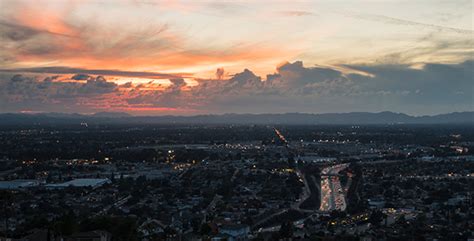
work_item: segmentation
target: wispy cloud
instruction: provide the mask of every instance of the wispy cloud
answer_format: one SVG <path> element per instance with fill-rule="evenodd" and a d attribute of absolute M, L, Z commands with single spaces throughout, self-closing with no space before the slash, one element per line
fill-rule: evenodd
<path fill-rule="evenodd" d="M 130 77 L 134 77 L 154 79 L 165 79 L 176 78 L 191 77 L 193 74 L 185 73 L 164 73 L 152 72 L 130 71 L 117 70 L 101 69 L 88 69 L 56 66 L 58 67 L 45 67 L 27 68 L 5 69 L 0 69 L 0 72 L 26 73 L 37 73 L 60 74 L 79 74 L 102 75 L 115 76 Z"/>
<path fill-rule="evenodd" d="M 384 23 L 389 24 L 418 27 L 433 29 L 439 31 L 443 31 L 454 32 L 454 33 L 470 35 L 474 34 L 474 30 L 458 28 L 438 25 L 434 24 L 425 23 L 414 21 L 393 17 L 383 15 L 363 13 L 343 12 L 340 11 L 338 12 L 343 14 L 343 15 L 359 19 Z"/>
<path fill-rule="evenodd" d="M 283 16 L 294 16 L 298 17 L 305 16 L 314 16 L 318 15 L 314 13 L 309 11 L 293 10 L 289 10 L 291 11 L 278 11 L 277 13 Z"/>

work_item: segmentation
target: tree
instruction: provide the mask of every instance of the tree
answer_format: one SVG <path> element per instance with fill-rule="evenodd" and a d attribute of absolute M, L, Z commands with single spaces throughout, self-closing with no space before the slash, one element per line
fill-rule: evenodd
<path fill-rule="evenodd" d="M 203 235 L 209 235 L 212 231 L 211 227 L 206 223 L 203 223 L 201 226 L 200 230 L 200 234 Z"/>
<path fill-rule="evenodd" d="M 385 214 L 378 210 L 372 212 L 369 218 L 369 222 L 373 225 L 378 225 L 382 222 L 385 217 Z"/>
<path fill-rule="evenodd" d="M 294 226 L 293 228 L 293 223 L 291 221 L 287 221 L 282 224 L 280 230 L 279 229 L 279 234 L 281 238 L 291 238 L 293 236 Z"/>
<path fill-rule="evenodd" d="M 70 235 L 78 230 L 78 224 L 76 216 L 72 210 L 71 209 L 68 213 L 62 216 L 55 226 L 56 227 L 58 232 L 63 235 Z"/>
<path fill-rule="evenodd" d="M 49 172 L 46 178 L 46 183 L 51 183 L 52 181 L 52 176 L 51 172 Z"/>

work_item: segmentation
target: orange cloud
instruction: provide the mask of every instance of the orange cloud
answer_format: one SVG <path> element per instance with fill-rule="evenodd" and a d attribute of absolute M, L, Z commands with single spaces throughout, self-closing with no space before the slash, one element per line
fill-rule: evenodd
<path fill-rule="evenodd" d="M 80 35 L 80 31 L 73 26 L 67 23 L 59 16 L 57 12 L 52 11 L 46 8 L 42 9 L 38 9 L 31 6 L 25 5 L 20 5 L 22 6 L 17 8 L 17 15 L 14 16 L 16 22 L 23 25 L 39 30 L 46 31 L 50 33 L 72 37 L 77 37 Z"/>
<path fill-rule="evenodd" d="M 23 67 L 26 62 L 30 66 L 64 66 L 81 68 L 110 69 L 149 71 L 181 72 L 185 70 L 191 70 L 198 74 L 213 72 L 218 66 L 230 66 L 230 70 L 236 71 L 248 66 L 249 62 L 266 62 L 270 61 L 277 62 L 295 54 L 287 49 L 274 45 L 252 44 L 248 43 L 235 46 L 231 48 L 213 48 L 206 46 L 194 45 L 186 34 L 174 31 L 171 27 L 165 24 L 157 26 L 124 26 L 118 29 L 95 22 L 74 23 L 68 17 L 71 13 L 71 9 L 57 11 L 19 4 L 14 12 L 19 12 L 13 18 L 16 27 L 26 28 L 34 30 L 39 33 L 26 40 L 14 40 L 4 52 L 9 58 L 16 60 L 9 66 Z"/>

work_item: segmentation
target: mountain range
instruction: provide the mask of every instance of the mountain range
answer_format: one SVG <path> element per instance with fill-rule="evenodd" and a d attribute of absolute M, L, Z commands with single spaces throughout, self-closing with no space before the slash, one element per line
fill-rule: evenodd
<path fill-rule="evenodd" d="M 474 112 L 457 112 L 428 116 L 412 116 L 405 114 L 385 111 L 376 113 L 366 112 L 332 113 L 319 114 L 297 113 L 269 114 L 233 114 L 211 115 L 179 116 L 132 116 L 126 113 L 118 112 L 101 112 L 89 115 L 73 113 L 42 113 L 38 114 L 6 113 L 0 114 L 0 125 L 45 124 L 78 124 L 83 122 L 101 124 L 298 124 L 303 125 L 326 124 L 474 124 Z"/>

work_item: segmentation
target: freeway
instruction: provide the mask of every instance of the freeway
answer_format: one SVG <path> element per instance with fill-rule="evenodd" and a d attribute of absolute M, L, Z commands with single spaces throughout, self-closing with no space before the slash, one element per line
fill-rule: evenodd
<path fill-rule="evenodd" d="M 288 144 L 288 141 L 287 140 L 281 132 L 276 128 L 274 128 L 274 130 L 276 134 L 281 141 L 286 144 Z"/>
<path fill-rule="evenodd" d="M 320 211 L 328 212 L 330 211 L 337 210 L 344 211 L 347 206 L 346 204 L 345 191 L 342 187 L 338 176 L 339 172 L 343 170 L 348 167 L 348 164 L 339 164 L 324 168 L 321 172 L 321 202 Z"/>
<path fill-rule="evenodd" d="M 324 212 L 328 212 L 333 210 L 337 210 L 344 211 L 347 207 L 345 195 L 347 191 L 346 188 L 342 187 L 338 176 L 341 171 L 347 168 L 349 164 L 345 163 L 346 164 L 339 164 L 330 166 L 325 168 L 321 171 L 321 175 L 320 192 L 321 202 L 319 210 Z M 308 198 L 311 192 L 309 188 L 308 182 L 313 180 L 307 180 L 296 167 L 298 176 L 303 179 L 305 186 L 302 196 L 301 200 L 292 206 L 298 210 L 302 210 L 299 207 L 304 199 Z M 276 134 L 282 142 L 286 144 L 287 147 L 290 151 L 289 143 L 282 133 L 277 128 L 273 128 Z"/>

